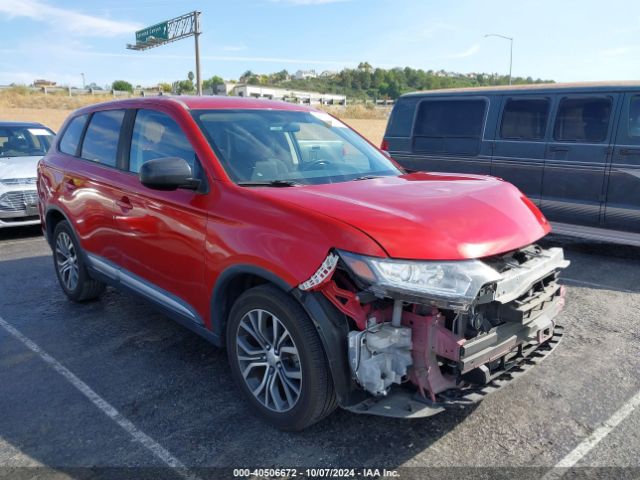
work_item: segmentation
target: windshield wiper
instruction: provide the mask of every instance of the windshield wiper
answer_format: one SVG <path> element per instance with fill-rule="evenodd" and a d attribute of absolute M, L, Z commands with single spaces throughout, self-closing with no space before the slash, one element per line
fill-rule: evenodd
<path fill-rule="evenodd" d="M 380 178 L 383 176 L 377 175 L 365 175 L 363 176 L 358 177 L 354 179 L 352 180 L 354 181 L 367 180 Z"/>
<path fill-rule="evenodd" d="M 251 187 L 257 186 L 280 187 L 288 187 L 302 185 L 301 183 L 291 180 L 272 180 L 270 181 L 247 181 L 237 182 L 237 185 Z"/>

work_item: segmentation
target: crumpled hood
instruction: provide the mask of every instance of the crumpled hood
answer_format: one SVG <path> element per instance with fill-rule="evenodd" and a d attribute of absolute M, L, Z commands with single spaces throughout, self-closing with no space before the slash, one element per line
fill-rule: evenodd
<path fill-rule="evenodd" d="M 42 156 L 28 156 L 26 157 L 0 157 L 0 180 L 4 179 L 27 178 L 33 178 L 37 176 L 37 165 Z"/>
<path fill-rule="evenodd" d="M 408 175 L 322 185 L 284 188 L 261 188 L 259 193 L 277 201 L 290 202 L 322 213 L 351 225 L 369 235 L 393 258 L 445 260 L 480 258 L 520 248 L 536 241 L 550 231 L 550 226 L 537 207 L 514 186 L 497 178 L 471 175 L 416 173 Z"/>

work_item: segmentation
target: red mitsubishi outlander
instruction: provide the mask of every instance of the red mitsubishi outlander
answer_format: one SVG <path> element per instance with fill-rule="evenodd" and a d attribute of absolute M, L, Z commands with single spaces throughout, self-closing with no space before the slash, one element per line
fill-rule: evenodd
<path fill-rule="evenodd" d="M 330 115 L 302 106 L 254 99 L 203 97 L 157 97 L 113 102 L 82 108 L 71 115 L 39 167 L 38 188 L 43 229 L 52 248 L 55 268 L 61 288 L 72 301 L 94 300 L 109 285 L 136 293 L 217 346 L 226 346 L 232 374 L 245 398 L 263 418 L 281 429 L 300 430 L 330 414 L 338 405 L 354 412 L 399 417 L 422 417 L 477 400 L 542 359 L 557 345 L 563 331 L 555 320 L 564 303 L 564 290 L 558 283 L 558 272 L 568 264 L 559 248 L 542 249 L 534 243 L 551 230 L 537 208 L 515 187 L 499 179 L 481 176 L 406 172 L 354 131 Z"/>

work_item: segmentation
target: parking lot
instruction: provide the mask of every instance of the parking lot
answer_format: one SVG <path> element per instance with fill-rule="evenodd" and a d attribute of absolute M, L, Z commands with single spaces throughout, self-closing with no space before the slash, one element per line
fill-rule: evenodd
<path fill-rule="evenodd" d="M 563 245 L 572 264 L 564 273 L 568 289 L 567 306 L 560 319 L 566 328 L 563 343 L 538 367 L 472 408 L 447 412 L 431 418 L 409 421 L 354 415 L 342 410 L 300 434 L 277 432 L 252 416 L 233 384 L 226 363 L 226 354 L 131 296 L 109 289 L 100 301 L 79 305 L 68 302 L 57 285 L 49 248 L 37 228 L 0 231 L 0 383 L 0 467 L 0 472 L 21 473 L 5 467 L 44 466 L 75 477 L 75 467 L 165 467 L 173 461 L 199 476 L 213 475 L 215 468 L 292 467 L 342 467 L 401 468 L 400 475 L 421 477 L 448 471 L 406 467 L 526 467 L 518 475 L 539 478 L 569 454 L 576 467 L 625 467 L 614 470 L 580 470 L 598 476 L 638 478 L 640 474 L 640 410 L 630 404 L 640 391 L 640 249 L 553 237 L 546 243 Z M 170 476 L 191 475 L 180 471 L 159 470 Z"/>

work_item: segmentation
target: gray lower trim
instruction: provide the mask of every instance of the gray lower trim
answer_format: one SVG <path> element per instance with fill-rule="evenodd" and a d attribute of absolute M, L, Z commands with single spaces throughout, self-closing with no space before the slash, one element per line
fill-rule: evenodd
<path fill-rule="evenodd" d="M 89 268 L 98 272 L 109 279 L 116 287 L 120 286 L 130 290 L 142 296 L 164 308 L 182 317 L 201 325 L 203 324 L 201 317 L 184 301 L 172 294 L 128 271 L 97 255 L 87 253 L 86 258 Z"/>
<path fill-rule="evenodd" d="M 552 228 L 552 233 L 574 237 L 578 237 L 589 240 L 595 240 L 634 246 L 640 246 L 640 234 L 614 230 L 592 227 L 581 226 L 555 222 L 551 222 Z"/>

